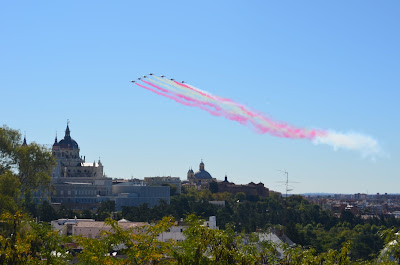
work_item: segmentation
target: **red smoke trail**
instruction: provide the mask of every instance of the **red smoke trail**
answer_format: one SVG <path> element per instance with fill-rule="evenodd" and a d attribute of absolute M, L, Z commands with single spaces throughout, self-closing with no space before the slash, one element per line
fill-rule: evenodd
<path fill-rule="evenodd" d="M 203 106 L 202 104 L 206 102 L 204 102 L 199 101 L 195 99 L 196 103 L 190 103 L 173 96 L 166 94 L 168 93 L 163 93 L 151 88 L 138 83 L 134 83 L 137 85 L 150 91 L 162 96 L 166 97 L 184 105 L 189 106 L 198 107 L 210 113 L 211 115 L 216 116 L 223 116 L 227 118 L 228 119 L 239 122 L 239 123 L 245 125 L 248 121 L 248 119 L 238 114 L 234 114 L 223 112 L 217 112 Z M 186 99 L 186 96 L 176 93 L 173 93 L 178 95 L 176 96 L 182 96 Z M 166 89 L 161 89 L 161 91 L 165 90 Z M 147 82 L 143 81 L 143 82 L 147 83 L 151 82 Z"/>
<path fill-rule="evenodd" d="M 222 116 L 234 121 L 236 121 L 242 124 L 245 124 L 250 121 L 245 117 L 239 114 L 229 113 L 223 110 L 222 108 L 215 104 L 209 102 L 197 100 L 182 94 L 171 91 L 170 91 L 152 83 L 147 81 L 141 80 L 141 81 L 162 91 L 166 93 L 170 93 L 176 96 L 184 99 L 188 101 L 192 101 L 198 104 L 189 104 L 185 101 L 185 105 L 189 106 L 193 106 L 200 107 L 204 110 L 208 111 L 208 112 L 214 116 Z M 215 108 L 218 112 L 213 111 L 207 108 L 201 107 L 201 104 L 202 105 L 207 105 Z M 182 101 L 177 101 L 175 97 L 174 100 L 183 104 Z M 171 98 L 166 95 L 164 93 L 164 96 Z"/>
<path fill-rule="evenodd" d="M 165 97 L 173 100 L 184 105 L 198 107 L 210 113 L 211 115 L 216 116 L 224 116 L 229 119 L 237 121 L 242 124 L 246 123 L 247 121 L 245 118 L 240 115 L 236 114 L 228 114 L 221 112 L 217 112 L 205 107 L 200 104 L 202 103 L 190 103 L 180 99 L 172 96 L 165 93 L 160 92 L 156 90 L 138 83 L 134 83 L 137 85 L 152 92 Z"/>
<path fill-rule="evenodd" d="M 263 134 L 267 133 L 273 136 L 295 139 L 307 139 L 312 141 L 316 144 L 326 144 L 330 145 L 336 150 L 340 148 L 352 150 L 360 150 L 363 156 L 374 156 L 383 153 L 378 143 L 374 138 L 353 132 L 347 133 L 342 133 L 331 130 L 327 131 L 323 130 L 300 128 L 291 125 L 284 122 L 278 121 L 262 113 L 254 111 L 246 106 L 229 99 L 216 96 L 188 84 L 182 84 L 172 80 L 170 81 L 154 75 L 158 82 L 150 78 L 142 81 L 145 85 L 136 82 L 138 86 L 187 106 L 196 107 L 206 111 L 214 116 L 222 116 L 227 119 L 235 121 L 243 125 L 249 125 L 258 133 Z"/>
<path fill-rule="evenodd" d="M 275 121 L 262 114 L 250 110 L 245 106 L 225 98 L 221 98 L 204 92 L 188 85 L 173 81 L 175 84 L 195 92 L 204 97 L 215 102 L 215 103 L 199 100 L 183 94 L 177 93 L 161 87 L 150 82 L 149 81 L 141 80 L 143 82 L 157 89 L 158 90 L 136 83 L 139 86 L 155 93 L 171 99 L 177 102 L 187 106 L 199 107 L 214 116 L 222 116 L 230 120 L 236 121 L 243 125 L 250 124 L 252 125 L 257 133 L 263 134 L 267 133 L 278 137 L 307 139 L 311 140 L 318 136 L 324 136 L 326 132 L 318 130 L 310 130 L 299 128 L 280 122 Z M 231 113 L 223 108 L 228 105 L 233 105 L 239 108 L 245 115 L 241 115 L 240 113 Z M 211 109 L 205 106 L 213 108 Z"/>
<path fill-rule="evenodd" d="M 166 93 L 170 93 L 178 97 L 185 99 L 185 100 L 195 102 L 200 104 L 207 105 L 213 107 L 218 111 L 222 111 L 222 108 L 215 104 L 203 101 L 200 101 L 196 99 L 191 98 L 185 95 L 170 91 L 152 83 L 144 80 L 141 81 L 156 88 Z"/>
<path fill-rule="evenodd" d="M 321 136 L 325 134 L 325 132 L 318 130 L 307 130 L 294 127 L 281 122 L 277 122 L 263 115 L 249 110 L 244 106 L 229 99 L 210 95 L 190 86 L 174 81 L 176 84 L 189 89 L 196 92 L 201 95 L 213 100 L 216 100 L 222 102 L 227 102 L 240 108 L 244 113 L 253 118 L 258 118 L 270 124 L 274 128 L 267 127 L 256 123 L 249 119 L 248 120 L 257 130 L 257 132 L 263 134 L 268 133 L 276 136 L 288 138 L 304 138 L 312 140 L 314 138 L 318 135 Z"/>

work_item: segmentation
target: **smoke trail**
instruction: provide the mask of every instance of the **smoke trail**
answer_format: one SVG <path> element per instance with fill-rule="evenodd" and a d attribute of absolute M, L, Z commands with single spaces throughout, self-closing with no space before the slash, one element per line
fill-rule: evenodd
<path fill-rule="evenodd" d="M 267 133 L 273 136 L 294 139 L 305 139 L 310 140 L 316 144 L 326 144 L 332 146 L 334 150 L 345 149 L 359 151 L 364 156 L 373 156 L 381 154 L 381 149 L 377 141 L 371 137 L 356 133 L 341 133 L 330 130 L 325 130 L 301 128 L 271 118 L 259 112 L 254 111 L 242 104 L 236 102 L 230 99 L 219 97 L 188 84 L 184 84 L 179 82 L 159 77 L 152 74 L 150 77 L 140 81 L 147 85 L 136 83 L 139 86 L 159 95 L 166 97 L 186 106 L 197 107 L 208 112 L 214 116 L 221 116 L 244 125 L 248 125 L 254 129 L 256 133 L 265 134 Z"/>
<path fill-rule="evenodd" d="M 377 155 L 382 155 L 382 151 L 377 141 L 371 137 L 357 133 L 353 132 L 345 133 L 341 133 L 330 130 L 323 137 L 317 137 L 312 141 L 316 144 L 327 144 L 331 146 L 336 150 L 341 149 L 356 150 L 360 152 L 363 157 L 373 157 Z"/>
<path fill-rule="evenodd" d="M 138 83 L 135 84 L 137 85 L 152 92 L 165 97 L 173 100 L 186 106 L 189 106 L 198 107 L 208 112 L 214 116 L 224 116 L 229 119 L 232 120 L 236 121 L 244 125 L 247 121 L 245 118 L 239 115 L 233 114 L 228 114 L 215 111 L 205 107 L 199 103 L 198 102 L 190 103 L 173 96 L 169 95 L 166 93 L 160 92 L 154 89 L 150 88 Z"/>
<path fill-rule="evenodd" d="M 200 105 L 206 105 L 212 107 L 216 109 L 216 111 L 220 111 L 223 109 L 217 105 L 211 103 L 205 102 L 200 101 L 186 96 L 184 95 L 169 91 L 151 83 L 143 80 L 143 82 L 147 84 L 156 88 L 165 93 L 172 93 L 174 96 L 185 99 L 185 100 L 190 101 L 196 103 Z M 193 106 L 197 106 L 196 104 Z"/>
<path fill-rule="evenodd" d="M 257 113 L 251 110 L 245 106 L 241 104 L 235 102 L 229 99 L 218 97 L 208 93 L 204 92 L 197 88 L 174 81 L 176 85 L 188 88 L 196 92 L 207 99 L 211 99 L 220 104 L 225 105 L 230 105 L 236 107 L 233 110 L 237 109 L 236 113 L 243 115 L 249 116 L 248 121 L 256 128 L 256 132 L 264 134 L 264 133 L 268 133 L 275 136 L 289 138 L 300 138 L 313 139 L 317 135 L 323 135 L 325 132 L 314 130 L 310 130 L 298 128 L 295 127 L 282 122 L 278 122 L 271 119 L 262 114 Z"/>

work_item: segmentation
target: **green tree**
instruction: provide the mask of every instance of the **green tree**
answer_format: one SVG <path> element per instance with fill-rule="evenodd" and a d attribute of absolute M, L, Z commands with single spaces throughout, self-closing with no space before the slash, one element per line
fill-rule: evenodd
<path fill-rule="evenodd" d="M 147 225 L 133 229 L 124 229 L 119 226 L 117 221 L 108 218 L 104 221 L 113 229 L 110 232 L 104 231 L 100 239 L 94 239 L 81 237 L 77 237 L 77 242 L 83 247 L 83 251 L 78 255 L 79 264 L 92 264 L 96 265 L 101 264 L 153 264 L 160 263 L 168 257 L 173 243 L 159 242 L 157 238 L 159 234 L 168 230 L 173 225 L 173 219 L 165 216 L 162 220 L 151 225 Z M 117 259 L 108 254 L 114 251 L 118 246 L 123 246 L 121 250 L 121 254 L 126 257 Z"/>
<path fill-rule="evenodd" d="M 18 201 L 20 197 L 20 182 L 18 178 L 11 172 L 10 171 L 6 171 L 2 173 L 4 174 L 0 174 L 0 207 L 1 211 L 8 212 L 13 212 L 11 213 L 17 212 L 18 208 Z"/>
<path fill-rule="evenodd" d="M 68 253 L 62 249 L 62 243 L 65 242 L 65 238 L 61 237 L 56 231 L 52 231 L 49 225 L 44 223 L 36 223 L 29 217 L 19 212 L 13 215 L 9 213 L 3 213 L 0 218 L 2 229 L 0 236 L 0 264 L 11 264 L 15 265 L 24 264 L 67 264 L 70 257 Z"/>
<path fill-rule="evenodd" d="M 0 206 L 3 204 L 8 211 L 15 212 L 17 207 L 21 207 L 23 197 L 29 199 L 32 191 L 39 188 L 46 189 L 50 188 L 50 176 L 51 170 L 54 165 L 55 161 L 51 153 L 48 149 L 33 142 L 28 145 L 22 144 L 21 136 L 19 132 L 6 126 L 0 127 L 0 190 L 10 189 L 9 191 L 2 193 L 5 196 L 1 196 Z M 15 201 L 13 206 L 11 200 Z M 24 195 L 22 198 L 20 195 Z"/>
<path fill-rule="evenodd" d="M 6 126 L 0 127 L 0 174 L 7 172 L 14 172 L 20 181 L 21 190 L 26 191 L 34 190 L 40 187 L 49 187 L 50 181 L 50 172 L 55 163 L 55 161 L 50 151 L 46 148 L 33 142 L 28 145 L 23 145 L 20 133 L 16 130 L 14 130 Z"/>
<path fill-rule="evenodd" d="M 58 218 L 57 213 L 56 211 L 51 204 L 47 201 L 43 201 L 42 203 L 38 205 L 38 211 L 37 209 L 38 215 L 38 217 L 40 221 L 49 222 Z"/>
<path fill-rule="evenodd" d="M 106 201 L 102 201 L 99 206 L 96 213 L 96 220 L 99 221 L 103 221 L 107 218 L 110 217 L 115 210 L 115 201 L 108 200 Z"/>

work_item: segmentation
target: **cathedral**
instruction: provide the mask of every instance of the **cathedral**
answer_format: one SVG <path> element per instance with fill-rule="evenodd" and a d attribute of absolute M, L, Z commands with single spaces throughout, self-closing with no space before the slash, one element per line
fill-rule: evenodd
<path fill-rule="evenodd" d="M 77 142 L 71 138 L 69 126 L 67 123 L 64 139 L 57 141 L 57 136 L 52 147 L 52 151 L 57 163 L 51 174 L 54 190 L 51 196 L 52 203 L 62 203 L 68 205 L 73 208 L 84 209 L 94 208 L 99 201 L 99 197 L 108 196 L 112 196 L 112 179 L 105 176 L 103 172 L 103 166 L 99 158 L 98 162 L 86 163 L 85 159 L 80 156 L 80 150 Z"/>
<path fill-rule="evenodd" d="M 190 187 L 195 187 L 199 190 L 201 189 L 208 188 L 210 182 L 216 182 L 216 179 L 212 177 L 210 173 L 209 172 L 205 170 L 205 166 L 202 160 L 199 166 L 199 171 L 195 172 L 191 169 L 190 168 L 187 174 L 187 182 L 185 186 Z"/>

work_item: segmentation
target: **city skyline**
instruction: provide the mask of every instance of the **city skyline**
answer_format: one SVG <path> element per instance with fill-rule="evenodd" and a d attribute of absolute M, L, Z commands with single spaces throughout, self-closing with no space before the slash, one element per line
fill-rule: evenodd
<path fill-rule="evenodd" d="M 284 193 L 285 187 L 278 184 L 286 178 L 279 170 L 289 171 L 289 181 L 293 181 L 293 193 L 321 192 L 336 193 L 399 193 L 400 179 L 398 160 L 400 155 L 398 112 L 400 42 L 397 32 L 399 3 L 395 1 L 380 3 L 372 1 L 355 1 L 351 3 L 291 2 L 286 4 L 258 1 L 252 3 L 207 1 L 200 3 L 169 2 L 135 3 L 123 0 L 117 4 L 72 1 L 68 3 L 3 3 L 0 13 L 1 31 L 4 40 L 0 45 L 4 53 L 0 68 L 2 74 L 0 114 L 0 123 L 26 133 L 28 143 L 32 141 L 51 147 L 57 134 L 61 140 L 69 118 L 72 138 L 78 142 L 81 152 L 88 162 L 101 158 L 105 173 L 112 178 L 167 176 L 185 178 L 188 168 L 197 169 L 202 158 L 212 177 L 223 180 L 226 173 L 228 180 L 237 183 L 262 182 L 270 189 Z M 261 135 L 237 123 L 174 102 L 133 85 L 130 81 L 149 72 L 181 80 L 213 94 L 233 100 L 276 119 L 298 126 L 364 135 L 376 140 L 382 150 L 379 154 L 365 157 L 361 152 L 315 144 L 301 140 Z"/>

